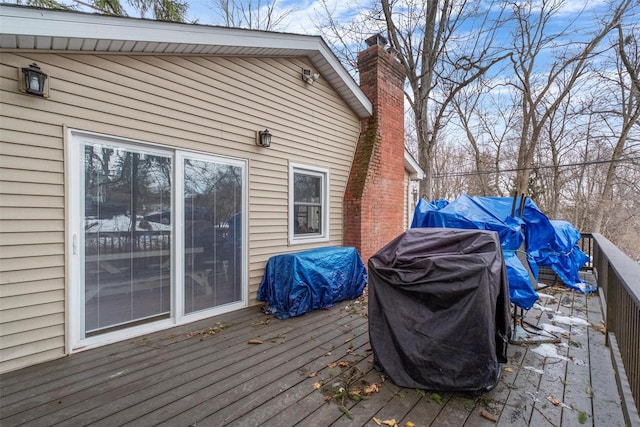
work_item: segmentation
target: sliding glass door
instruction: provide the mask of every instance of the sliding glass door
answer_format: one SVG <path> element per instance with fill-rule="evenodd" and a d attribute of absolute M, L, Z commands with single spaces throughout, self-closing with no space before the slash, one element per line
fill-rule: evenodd
<path fill-rule="evenodd" d="M 195 318 L 201 318 L 246 305 L 246 175 L 246 162 L 198 153 L 193 153 L 72 132 L 70 188 L 71 212 L 70 219 L 72 248 L 70 290 L 72 334 L 70 339 L 71 347 L 87 340 L 98 343 L 106 334 L 117 338 L 136 328 L 149 332 L 149 325 L 168 326 Z"/>
<path fill-rule="evenodd" d="M 171 305 L 170 285 L 171 281 L 171 243 L 172 231 L 170 225 L 154 219 L 158 212 L 166 212 L 171 205 L 171 187 L 172 159 L 164 154 L 88 142 L 84 147 L 84 186 L 82 190 L 84 209 L 83 232 L 84 238 L 84 331 L 86 336 L 170 315 Z"/>
<path fill-rule="evenodd" d="M 184 313 L 187 314 L 239 301 L 242 299 L 242 277 L 241 273 L 243 246 L 242 231 L 242 220 L 243 168 L 241 164 L 218 159 L 196 158 L 191 156 L 183 158 L 183 178 L 184 190 L 182 199 L 184 215 L 183 227 L 184 231 Z"/>

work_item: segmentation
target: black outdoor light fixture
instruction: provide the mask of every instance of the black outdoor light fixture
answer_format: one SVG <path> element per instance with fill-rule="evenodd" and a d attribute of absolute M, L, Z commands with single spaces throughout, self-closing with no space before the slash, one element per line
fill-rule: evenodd
<path fill-rule="evenodd" d="M 29 94 L 40 96 L 45 96 L 45 83 L 48 75 L 41 71 L 40 67 L 36 63 L 32 63 L 28 68 L 22 68 L 22 72 L 24 76 L 24 91 Z"/>
<path fill-rule="evenodd" d="M 263 130 L 265 131 L 258 131 L 257 133 L 256 144 L 259 146 L 267 148 L 270 147 L 271 141 L 271 135 L 268 129 Z"/>

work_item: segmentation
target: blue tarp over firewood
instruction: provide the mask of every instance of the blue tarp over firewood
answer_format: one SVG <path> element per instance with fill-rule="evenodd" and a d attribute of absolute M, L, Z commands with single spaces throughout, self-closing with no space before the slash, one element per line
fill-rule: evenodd
<path fill-rule="evenodd" d="M 363 262 L 355 247 L 327 247 L 300 252 L 273 256 L 268 260 L 263 278 L 258 291 L 258 300 L 267 302 L 269 312 L 280 319 L 301 315 L 312 310 L 331 307 L 336 303 L 343 300 L 354 299 L 361 295 L 367 282 L 367 273 Z"/>
<path fill-rule="evenodd" d="M 538 296 L 531 281 L 528 269 L 523 265 L 521 259 L 526 259 L 529 269 L 537 282 L 538 274 L 538 266 L 548 266 L 556 272 L 565 285 L 584 292 L 592 291 L 591 286 L 580 279 L 578 272 L 589 258 L 576 245 L 581 235 L 570 223 L 563 221 L 550 221 L 531 199 L 525 199 L 521 215 L 518 208 L 513 216 L 514 199 L 505 197 L 474 197 L 463 195 L 453 201 L 439 200 L 431 203 L 420 199 L 415 211 L 411 228 L 434 227 L 491 230 L 498 233 L 506 264 L 511 302 L 524 309 L 530 309 L 537 300 Z M 515 206 L 519 206 L 521 201 L 517 198 Z"/>

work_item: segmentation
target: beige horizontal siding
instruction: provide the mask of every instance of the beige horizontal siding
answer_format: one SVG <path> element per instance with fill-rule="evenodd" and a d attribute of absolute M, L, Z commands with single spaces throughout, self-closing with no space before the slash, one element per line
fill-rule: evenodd
<path fill-rule="evenodd" d="M 0 311 L 0 320 L 3 323 L 7 323 L 22 320 L 28 320 L 36 317 L 64 313 L 64 301 L 57 301 L 55 302 L 51 302 L 40 304 L 38 307 L 38 315 L 35 316 L 23 307 L 11 309 L 3 310 Z"/>
<path fill-rule="evenodd" d="M 10 232 L 3 232 L 0 241 L 0 246 L 25 245 L 34 245 L 50 243 L 60 243 L 64 241 L 64 234 L 62 230 L 58 232 L 42 232 L 34 233 L 26 232 L 22 233 Z"/>
<path fill-rule="evenodd" d="M 23 296 L 31 294 L 42 293 L 60 290 L 63 289 L 63 283 L 61 279 L 52 278 L 54 279 L 37 280 L 29 282 L 7 283 L 0 284 L 0 297 Z"/>
<path fill-rule="evenodd" d="M 0 360 L 2 360 L 2 366 L 4 371 L 14 370 L 32 364 L 43 362 L 64 355 L 64 348 L 59 347 L 59 341 L 64 339 L 64 337 L 56 334 L 51 330 L 51 337 L 27 343 L 13 347 L 4 347 L 0 348 Z M 37 341 L 37 348 L 32 344 Z M 34 352 L 34 347 L 38 349 Z M 57 332 L 59 328 L 54 329 Z"/>
<path fill-rule="evenodd" d="M 313 68 L 306 58 L 231 58 L 136 55 L 48 54 L 3 52 L 0 58 L 0 105 L 2 112 L 0 123 L 0 204 L 0 329 L 6 327 L 2 340 L 0 372 L 62 355 L 64 351 L 65 279 L 65 166 L 64 127 L 184 149 L 249 160 L 249 304 L 256 304 L 256 293 L 268 258 L 277 254 L 342 243 L 342 199 L 359 130 L 359 120 L 322 77 L 312 87 L 305 84 L 300 75 L 302 68 Z M 330 169 L 330 243 L 288 246 L 288 171 L 290 161 Z M 17 91 L 17 69 L 35 61 L 49 76 L 50 98 L 46 99 L 24 95 Z M 272 148 L 266 149 L 255 146 L 255 131 L 268 128 L 273 135 Z"/>
<path fill-rule="evenodd" d="M 64 201 L 62 198 L 53 196 L 43 196 L 19 195 L 13 194 L 11 195 L 4 195 L 0 202 L 0 207 L 10 207 L 33 208 L 51 208 L 62 209 Z M 0 218 L 4 218 L 1 215 Z"/>
<path fill-rule="evenodd" d="M 60 220 L 4 220 L 4 218 L 0 224 L 0 233 L 9 232 L 15 233 L 16 232 L 32 232 L 34 233 L 39 232 L 60 231 L 64 231 L 64 221 Z"/>
<path fill-rule="evenodd" d="M 0 259 L 21 258 L 29 256 L 39 256 L 60 255 L 64 255 L 64 246 L 58 242 L 53 244 L 45 244 L 23 245 L 0 246 Z"/>
<path fill-rule="evenodd" d="M 22 308 L 59 301 L 64 301 L 64 290 L 53 290 L 55 291 L 43 292 L 35 294 L 29 294 L 12 296 L 3 298 L 3 302 L 2 311 Z M 4 316 L 2 320 L 7 320 Z M 0 334 L 4 334 L 3 330 Z"/>
<path fill-rule="evenodd" d="M 64 213 L 63 209 L 59 208 L 33 207 L 0 207 L 0 218 L 5 219 L 33 220 L 36 219 L 64 219 Z"/>
<path fill-rule="evenodd" d="M 38 159 L 62 162 L 63 160 L 62 146 L 60 149 L 55 149 L 42 147 L 38 147 L 38 149 L 31 150 L 30 148 L 35 146 L 28 146 L 21 144 L 15 144 L 7 140 L 3 140 L 3 144 L 1 152 L 3 156 L 11 156 L 18 157 L 24 160 Z M 21 108 L 14 111 L 18 114 L 23 113 L 30 110 Z M 4 97 L 4 93 L 0 91 L 0 97 Z M 25 126 L 29 125 L 28 121 L 24 121 Z M 4 125 L 5 118 L 2 121 Z M 61 139 L 57 142 L 61 143 Z M 34 117 L 35 120 L 38 117 Z M 4 139 L 4 134 L 2 136 Z"/>
<path fill-rule="evenodd" d="M 21 169 L 12 169 L 4 168 L 0 170 L 0 175 L 3 181 L 8 183 L 4 185 L 11 185 L 10 182 L 38 183 L 45 182 L 52 184 L 62 185 L 64 181 L 63 175 L 59 173 L 27 170 Z"/>
<path fill-rule="evenodd" d="M 4 323 L 1 333 L 2 337 L 21 334 L 22 333 L 31 330 L 38 330 L 53 326 L 64 325 L 64 315 L 60 313 L 56 313 L 50 315 L 32 318 L 27 321 L 19 321 Z M 17 346 L 22 343 L 15 341 Z"/>
<path fill-rule="evenodd" d="M 0 167 L 7 169 L 11 167 L 16 168 L 24 168 L 30 170 L 34 170 L 56 172 L 63 173 L 63 164 L 60 160 L 39 159 L 35 159 L 32 157 L 28 157 L 17 155 L 13 156 L 0 152 Z M 24 153 L 28 156 L 31 153 Z"/>

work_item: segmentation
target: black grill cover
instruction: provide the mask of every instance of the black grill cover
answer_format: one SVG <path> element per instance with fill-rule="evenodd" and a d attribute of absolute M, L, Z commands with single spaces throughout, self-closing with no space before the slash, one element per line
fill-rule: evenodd
<path fill-rule="evenodd" d="M 510 335 L 510 306 L 507 280 L 499 238 L 494 231 L 433 228 L 417 228 L 406 231 L 384 247 L 369 259 L 369 331 L 375 366 L 386 374 L 397 386 L 430 390 L 473 391 L 489 389 L 497 384 L 500 372 L 499 363 L 506 362 L 507 343 Z"/>

